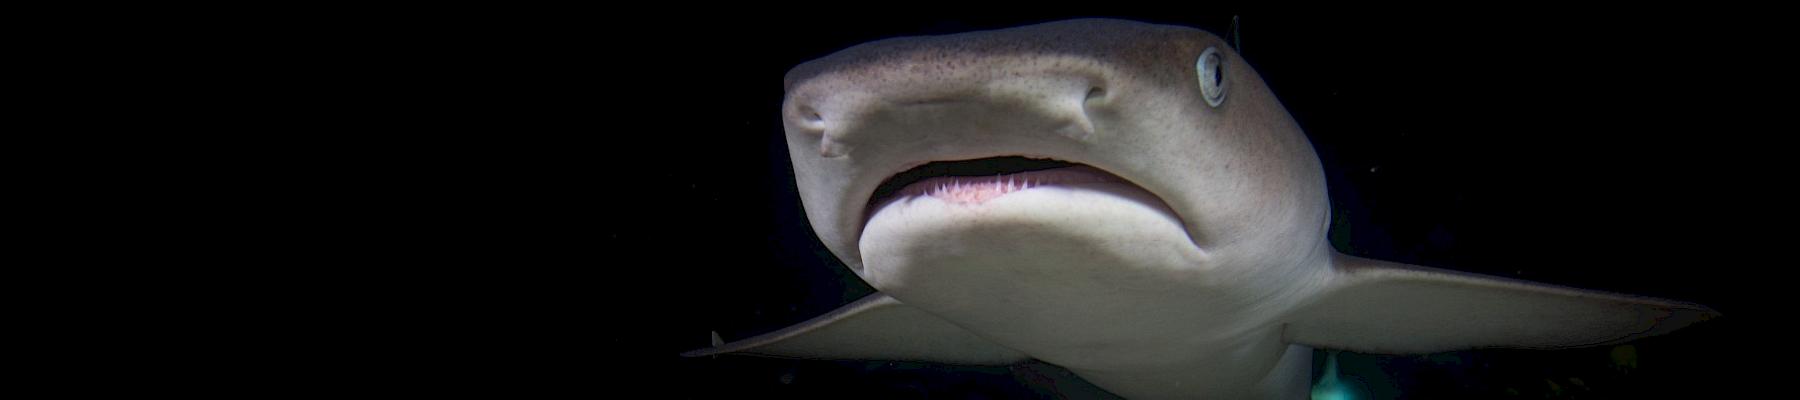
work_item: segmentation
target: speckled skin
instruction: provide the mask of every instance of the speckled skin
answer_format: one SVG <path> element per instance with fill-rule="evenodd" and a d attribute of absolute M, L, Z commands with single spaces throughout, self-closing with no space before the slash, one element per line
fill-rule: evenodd
<path fill-rule="evenodd" d="M 690 355 L 742 352 L 815 358 L 866 357 L 1001 364 L 1025 356 L 1060 365 L 1101 387 L 1127 398 L 1304 398 L 1312 346 L 1391 352 L 1425 352 L 1482 346 L 1549 347 L 1589 345 L 1660 333 L 1715 314 L 1702 306 L 1509 281 L 1341 256 L 1326 241 L 1329 206 L 1321 165 L 1300 128 L 1252 69 L 1215 36 L 1196 29 L 1111 20 L 1074 20 L 1004 30 L 869 42 L 799 66 L 788 73 L 783 114 L 798 185 L 808 218 L 825 245 L 882 294 L 793 328 Z M 924 163 L 998 156 L 1050 158 L 1090 165 L 1130 181 L 1060 185 L 1015 192 L 976 203 L 953 203 L 926 196 L 866 209 L 873 191 L 886 178 Z M 1203 100 L 1194 60 L 1210 47 L 1223 54 L 1225 99 L 1215 107 Z"/>

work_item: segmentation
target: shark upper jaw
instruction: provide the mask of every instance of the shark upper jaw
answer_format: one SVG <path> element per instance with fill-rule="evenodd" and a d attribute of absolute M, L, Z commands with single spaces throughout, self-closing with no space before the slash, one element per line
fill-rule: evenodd
<path fill-rule="evenodd" d="M 933 161 L 906 170 L 888 177 L 872 192 L 864 218 L 892 202 L 923 196 L 934 197 L 951 203 L 976 205 L 1007 194 L 1048 185 L 1097 182 L 1121 182 L 1125 180 L 1115 175 L 1086 165 L 1048 158 L 1034 158 L 1019 156 L 1001 156 L 955 161 Z"/>

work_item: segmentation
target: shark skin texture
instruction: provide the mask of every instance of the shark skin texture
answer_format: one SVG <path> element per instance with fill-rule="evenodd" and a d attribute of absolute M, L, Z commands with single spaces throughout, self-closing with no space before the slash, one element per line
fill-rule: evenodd
<path fill-rule="evenodd" d="M 850 270 L 881 292 L 790 328 L 690 352 L 686 356 L 737 354 L 816 359 L 900 360 L 972 365 L 1052 364 L 1123 398 L 1304 398 L 1309 394 L 1313 347 L 1387 354 L 1415 354 L 1475 348 L 1553 349 L 1614 344 L 1665 333 L 1719 314 L 1698 304 L 1570 288 L 1354 257 L 1335 252 L 1325 238 L 1331 216 L 1320 162 L 1300 128 L 1253 70 L 1219 37 L 1196 29 L 1114 20 L 1073 20 L 994 31 L 886 40 L 860 45 L 796 67 L 787 74 L 783 118 L 802 203 L 818 237 Z M 981 176 L 942 174 L 932 163 L 996 161 L 1055 160 Z"/>

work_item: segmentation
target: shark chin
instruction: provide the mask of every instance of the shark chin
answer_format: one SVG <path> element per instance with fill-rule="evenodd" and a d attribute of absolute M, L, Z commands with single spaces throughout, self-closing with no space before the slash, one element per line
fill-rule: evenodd
<path fill-rule="evenodd" d="M 1131 310 L 1146 301 L 1145 293 L 1169 293 L 1204 284 L 1210 265 L 1204 252 L 1190 241 L 1180 219 L 1170 207 L 1146 190 L 1091 167 L 1077 166 L 999 176 L 926 179 L 908 186 L 872 212 L 859 244 L 865 266 L 864 277 L 871 285 L 909 304 L 974 325 L 971 329 L 996 336 L 996 340 L 1030 348 L 1081 348 L 1063 343 L 1029 343 L 1037 338 L 1008 341 L 1006 332 L 1079 331 L 1066 323 L 1135 315 Z M 1073 335 L 1064 338 L 1073 342 L 1124 340 L 1101 334 L 1093 336 Z"/>

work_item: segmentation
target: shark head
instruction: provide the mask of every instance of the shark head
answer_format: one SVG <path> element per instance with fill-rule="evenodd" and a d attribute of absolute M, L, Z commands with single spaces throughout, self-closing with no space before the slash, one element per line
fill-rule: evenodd
<path fill-rule="evenodd" d="M 1324 239 L 1329 204 L 1319 162 L 1302 131 L 1254 71 L 1221 38 L 1197 29 L 1112 20 L 1074 20 L 1001 31 L 880 41 L 857 46 L 794 68 L 788 75 L 783 114 L 791 156 L 807 214 L 820 238 L 855 272 L 883 291 L 901 288 L 912 264 L 868 254 L 872 247 L 907 248 L 945 244 L 975 253 L 989 253 L 983 246 L 1033 255 L 1041 247 L 1061 247 L 1049 232 L 1087 236 L 1107 226 L 1130 227 L 1114 244 L 1159 248 L 1163 256 L 1184 258 L 1178 268 L 1150 278 L 1191 278 L 1238 286 L 1234 281 L 1293 275 L 1290 269 L 1317 266 L 1328 245 Z M 1024 236 L 991 236 L 998 232 L 1033 232 Z M 1043 261 L 1018 256 L 1016 265 Z M 955 246 L 979 236 L 990 240 Z"/>
<path fill-rule="evenodd" d="M 1321 164 L 1304 133 L 1254 70 L 1217 36 L 1196 29 L 1113 20 L 1073 20 L 1003 30 L 876 41 L 797 66 L 787 75 L 782 117 L 802 204 L 817 235 L 849 268 L 881 293 L 789 329 L 689 353 L 693 356 L 738 352 L 808 358 L 880 358 L 998 365 L 1033 358 L 1064 367 L 1104 389 L 1128 397 L 1296 397 L 1305 393 L 1312 346 L 1396 354 L 1484 347 L 1553 348 L 1611 343 L 1664 332 L 1717 314 L 1701 305 L 1581 290 L 1350 257 L 1334 252 L 1326 239 L 1330 208 Z"/>

